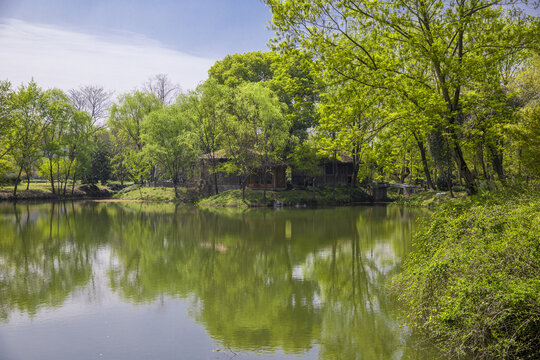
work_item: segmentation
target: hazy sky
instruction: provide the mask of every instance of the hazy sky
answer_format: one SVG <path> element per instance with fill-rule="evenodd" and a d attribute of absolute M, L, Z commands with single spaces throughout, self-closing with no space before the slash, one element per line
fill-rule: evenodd
<path fill-rule="evenodd" d="M 271 16 L 269 9 L 259 0 L 13 0 L 0 0 L 0 79 L 8 79 L 16 86 L 33 78 L 43 88 L 56 87 L 66 89 L 91 84 L 102 85 L 118 93 L 140 86 L 151 76 L 160 73 L 166 73 L 185 90 L 192 88 L 206 78 L 208 68 L 217 60 L 231 53 L 264 50 L 272 32 L 266 29 Z"/>

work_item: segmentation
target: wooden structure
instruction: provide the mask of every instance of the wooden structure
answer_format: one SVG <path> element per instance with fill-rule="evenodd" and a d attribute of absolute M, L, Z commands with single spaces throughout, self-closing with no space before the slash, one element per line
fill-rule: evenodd
<path fill-rule="evenodd" d="M 286 179 L 286 172 L 287 166 L 280 164 L 275 164 L 266 175 L 260 170 L 255 174 L 250 175 L 248 179 L 247 187 L 253 189 L 281 190 L 285 190 L 287 186 Z"/>
<path fill-rule="evenodd" d="M 308 172 L 302 171 L 292 168 L 291 173 L 291 181 L 293 186 L 312 186 L 314 181 L 316 186 L 350 186 L 354 177 L 354 166 L 352 158 L 342 153 L 338 159 L 326 159 L 320 163 L 318 174 L 314 176 Z"/>
<path fill-rule="evenodd" d="M 248 177 L 247 183 L 246 187 L 252 189 L 281 190 L 285 190 L 287 186 L 286 173 L 287 166 L 282 163 L 275 163 L 265 175 L 263 170 L 259 169 Z M 234 189 L 241 189 L 242 178 L 239 175 L 227 173 L 223 171 L 217 171 L 217 176 L 218 192 Z M 211 154 L 206 154 L 201 157 L 200 166 L 200 177 L 203 182 L 214 184 L 214 174 L 211 173 Z M 229 160 L 224 151 L 219 151 L 214 154 L 214 158 L 219 167 Z"/>

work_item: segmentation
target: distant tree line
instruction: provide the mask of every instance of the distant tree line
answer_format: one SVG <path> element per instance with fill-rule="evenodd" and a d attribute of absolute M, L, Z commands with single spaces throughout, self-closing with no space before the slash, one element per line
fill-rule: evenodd
<path fill-rule="evenodd" d="M 481 2 L 461 2 L 448 8 L 416 6 L 393 11 L 381 6 L 350 8 L 346 4 L 323 1 L 303 6 L 277 0 L 268 2 L 274 15 L 273 23 L 278 35 L 272 51 L 229 55 L 212 66 L 207 80 L 194 90 L 183 92 L 164 75 L 152 77 L 141 89 L 118 95 L 114 101 L 111 92 L 97 86 L 87 86 L 65 92 L 56 89 L 43 91 L 33 81 L 16 89 L 7 81 L 0 82 L 0 174 L 14 179 L 16 195 L 18 183 L 36 173 L 50 182 L 53 193 L 63 195 L 72 190 L 76 182 L 93 183 L 113 179 L 120 182 L 170 180 L 176 189 L 194 179 L 194 164 L 204 156 L 210 170 L 213 192 L 218 192 L 218 172 L 238 174 L 244 189 L 250 175 L 258 171 L 269 172 L 273 163 L 284 162 L 309 174 L 319 172 L 321 158 L 335 159 L 346 156 L 352 160 L 354 169 L 353 186 L 379 181 L 391 181 L 421 185 L 431 189 L 451 190 L 458 183 L 470 193 L 476 193 L 480 184 L 494 185 L 537 178 L 540 171 L 540 57 L 538 53 L 538 20 L 520 12 Z M 229 158 L 225 164 L 217 159 L 223 156 Z"/>

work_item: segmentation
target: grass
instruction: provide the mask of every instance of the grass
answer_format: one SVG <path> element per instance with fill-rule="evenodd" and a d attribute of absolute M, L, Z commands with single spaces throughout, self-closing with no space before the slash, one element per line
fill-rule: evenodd
<path fill-rule="evenodd" d="M 137 185 L 133 185 L 124 189 L 113 195 L 113 199 L 129 200 L 152 201 L 177 201 L 189 203 L 190 202 L 194 202 L 195 191 L 191 189 L 183 187 L 177 188 L 181 199 L 176 199 L 174 188 L 170 187 L 141 187 Z"/>
<path fill-rule="evenodd" d="M 53 194 L 50 183 L 43 181 L 31 181 L 28 190 L 26 190 L 27 184 L 26 182 L 22 182 L 18 185 L 17 192 L 17 199 L 22 200 L 50 200 L 62 198 L 56 194 Z M 13 200 L 13 195 L 14 185 L 4 185 L 0 185 L 0 200 Z M 66 197 L 71 198 L 69 197 L 80 198 L 91 197 L 93 196 L 78 189 L 79 184 L 76 187 L 72 197 L 71 192 L 71 184 L 68 184 L 66 191 Z M 107 186 L 97 185 L 100 191 L 110 191 Z"/>
<path fill-rule="evenodd" d="M 214 207 L 238 207 L 245 208 L 250 207 L 281 206 L 308 205 L 320 205 L 347 204 L 357 202 L 368 202 L 372 199 L 362 189 L 353 189 L 346 187 L 338 187 L 335 191 L 335 200 L 332 188 L 320 188 L 316 189 L 315 193 L 311 190 L 295 189 L 284 191 L 266 191 L 266 199 L 263 199 L 263 190 L 256 190 L 246 189 L 245 194 L 245 201 L 242 200 L 242 190 L 229 190 L 199 201 L 199 206 Z"/>

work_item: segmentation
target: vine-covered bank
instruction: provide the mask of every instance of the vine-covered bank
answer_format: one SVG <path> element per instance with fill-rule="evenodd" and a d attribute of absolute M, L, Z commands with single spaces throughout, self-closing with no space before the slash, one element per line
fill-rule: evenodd
<path fill-rule="evenodd" d="M 414 240 L 415 249 L 405 262 L 403 270 L 394 284 L 397 295 L 405 305 L 404 320 L 417 332 L 434 341 L 436 345 L 453 358 L 465 355 L 480 359 L 540 359 L 540 262 L 540 193 L 538 189 L 526 188 L 487 193 L 444 204 L 425 220 Z"/>

